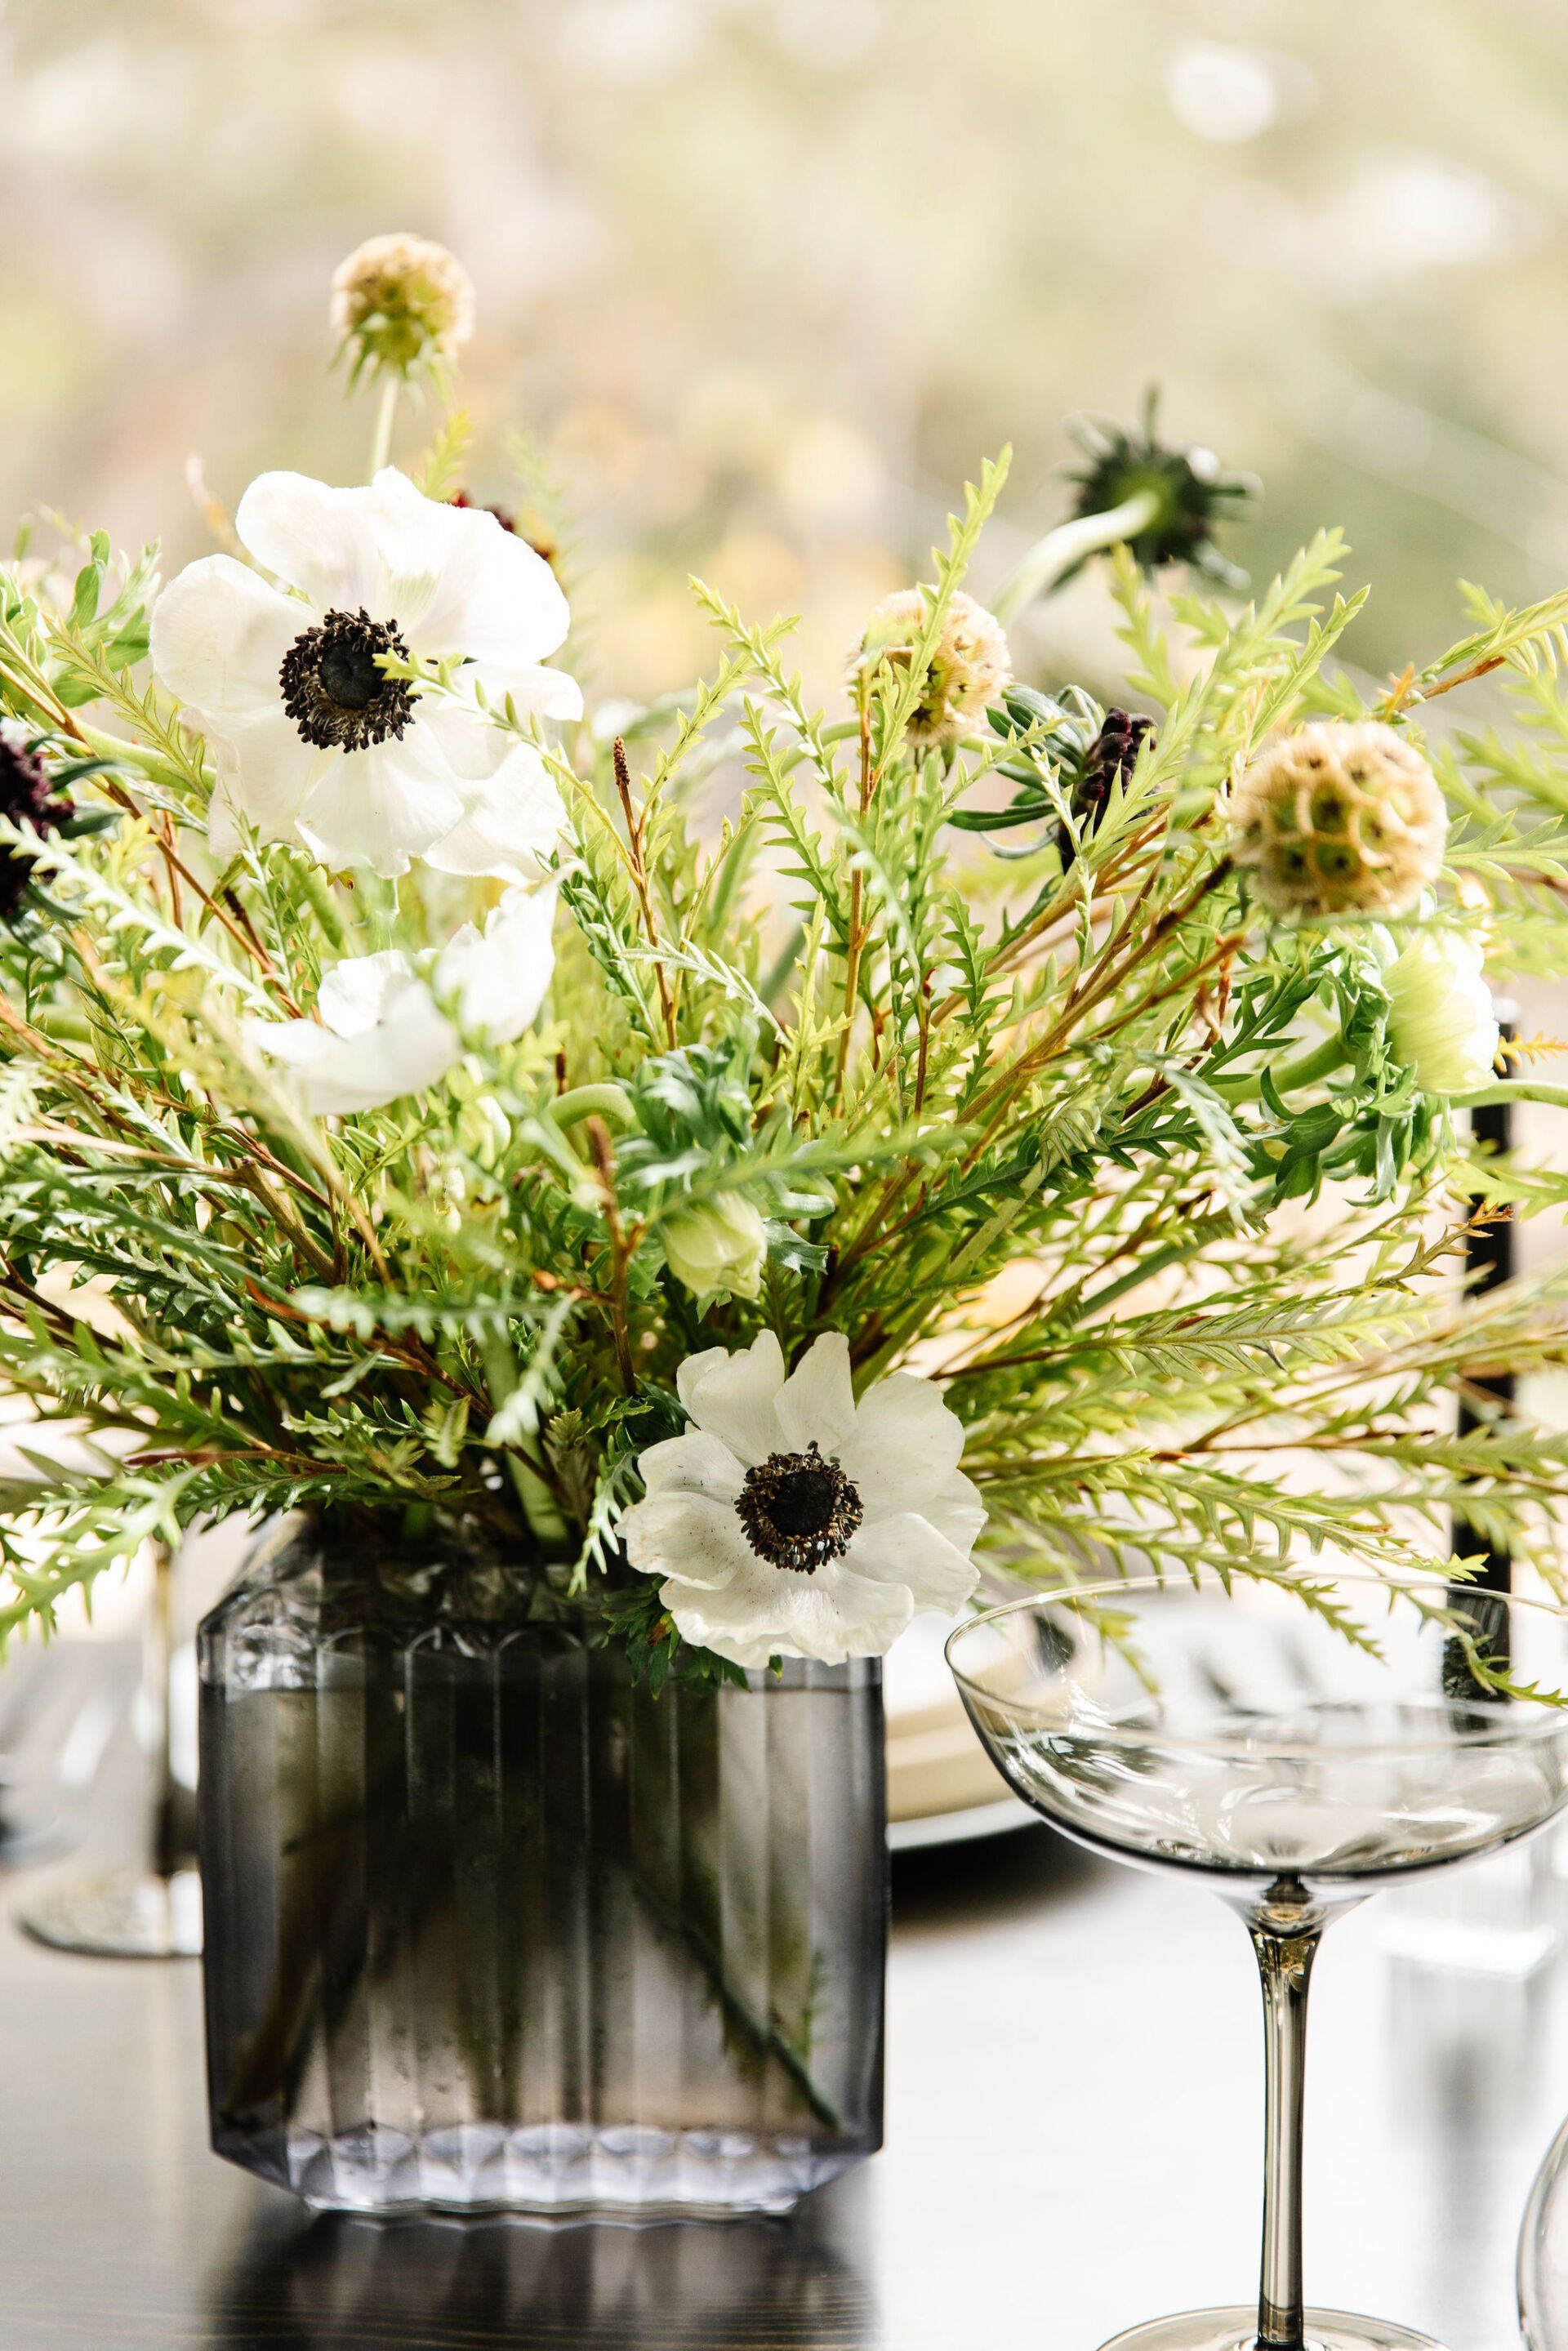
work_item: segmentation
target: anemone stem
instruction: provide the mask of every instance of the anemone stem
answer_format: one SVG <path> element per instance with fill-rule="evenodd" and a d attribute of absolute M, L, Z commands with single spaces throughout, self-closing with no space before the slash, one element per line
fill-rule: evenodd
<path fill-rule="evenodd" d="M 991 612 L 1004 625 L 1013 620 L 1031 602 L 1058 584 L 1067 572 L 1090 555 L 1139 536 L 1161 513 L 1163 502 L 1159 491 L 1152 487 L 1136 492 L 1115 507 L 1061 523 L 1035 543 L 990 601 Z"/>
<path fill-rule="evenodd" d="M 387 465 L 390 459 L 395 420 L 402 382 L 397 373 L 390 372 L 382 390 L 371 445 L 370 474 L 371 479 Z"/>
<path fill-rule="evenodd" d="M 557 1127 L 565 1127 L 594 1115 L 629 1121 L 635 1115 L 632 1100 L 623 1088 L 612 1082 L 579 1086 L 557 1096 L 549 1107 Z"/>
<path fill-rule="evenodd" d="M 1331 1038 L 1270 1072 L 1272 1086 L 1281 1094 L 1330 1075 L 1350 1059 L 1350 1050 L 1342 1033 L 1336 1031 Z M 1247 1099 L 1261 1092 L 1261 1077 L 1256 1072 L 1228 1079 L 1221 1077 L 1215 1081 L 1215 1090 L 1231 1099 Z"/>
<path fill-rule="evenodd" d="M 1557 1108 L 1568 1108 L 1568 1087 L 1552 1085 L 1526 1080 L 1506 1081 L 1477 1091 L 1449 1096 L 1450 1107 L 1472 1110 L 1522 1102 L 1532 1102 Z"/>

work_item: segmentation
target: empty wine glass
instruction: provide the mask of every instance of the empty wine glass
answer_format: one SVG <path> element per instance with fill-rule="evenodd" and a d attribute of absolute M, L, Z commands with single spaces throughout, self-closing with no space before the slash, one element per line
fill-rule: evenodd
<path fill-rule="evenodd" d="M 949 1663 L 979 1735 L 1012 1788 L 1065 1834 L 1101 1855 L 1159 1872 L 1202 1877 L 1243 1917 L 1260 1967 L 1266 2025 L 1266 2132 L 1261 2283 L 1258 2304 L 1187 2314 L 1132 2327 L 1102 2351 L 1442 2351 L 1430 2337 L 1396 2325 L 1303 2305 L 1301 2273 L 1302 2092 L 1308 1986 L 1323 1927 L 1380 1886 L 1500 1849 L 1542 1827 L 1568 1802 L 1568 1711 L 1540 1699 L 1499 1694 L 1497 1680 L 1557 1693 L 1568 1683 L 1568 1625 L 1557 1609 L 1441 1583 L 1336 1577 L 1318 1610 L 1282 1579 L 1224 1590 L 1149 1577 L 1079 1587 L 994 1608 L 956 1630 L 946 1646 Z"/>

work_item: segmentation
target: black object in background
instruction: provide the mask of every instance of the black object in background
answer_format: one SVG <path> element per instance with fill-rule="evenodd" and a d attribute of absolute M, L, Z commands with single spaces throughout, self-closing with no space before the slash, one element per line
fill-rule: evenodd
<path fill-rule="evenodd" d="M 1467 1264 L 1477 1293 L 1490 1291 L 1510 1280 L 1515 1270 L 1515 1222 L 1505 1210 L 1473 1230 L 1467 1245 Z M 1487 1588 L 1506 1593 L 1511 1587 L 1512 1563 L 1509 1552 L 1491 1549 L 1460 1511 L 1453 1513 L 1450 1544 L 1456 1555 L 1482 1557 L 1484 1563 L 1476 1582 Z M 1494 1156 L 1512 1148 L 1512 1107 L 1506 1102 L 1474 1109 L 1470 1114 L 1474 1141 Z M 1501 1373 L 1487 1381 L 1486 1393 L 1506 1412 L 1515 1401 L 1514 1375 Z M 1488 1417 L 1460 1394 L 1457 1430 L 1461 1437 L 1486 1423 Z M 1515 1021 L 1500 1009 L 1500 1029 L 1504 1040 L 1511 1040 L 1516 1034 Z"/>

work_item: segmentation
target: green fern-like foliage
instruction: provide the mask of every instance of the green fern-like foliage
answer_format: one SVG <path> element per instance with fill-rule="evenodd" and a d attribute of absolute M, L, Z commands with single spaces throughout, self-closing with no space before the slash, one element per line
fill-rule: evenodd
<path fill-rule="evenodd" d="M 0 938 L 0 1380 L 73 1444 L 38 1444 L 0 1493 L 0 1632 L 199 1517 L 298 1509 L 419 1529 L 450 1515 L 487 1530 L 541 1595 L 664 1672 L 671 1651 L 650 1593 L 613 1593 L 614 1528 L 644 1446 L 681 1426 L 674 1378 L 686 1353 L 776 1329 L 791 1356 L 827 1329 L 847 1332 L 858 1378 L 909 1364 L 944 1380 L 988 1510 L 997 1572 L 1049 1579 L 1130 1565 L 1273 1576 L 1323 1550 L 1392 1574 L 1446 1557 L 1450 1511 L 1555 1576 L 1568 1469 L 1562 1441 L 1516 1416 L 1453 1434 L 1454 1390 L 1568 1361 L 1568 1290 L 1560 1277 L 1468 1299 L 1458 1275 L 1476 1192 L 1490 1213 L 1560 1207 L 1568 1175 L 1478 1159 L 1459 1111 L 1422 1090 L 1392 1046 L 1383 965 L 1356 925 L 1270 927 L 1227 856 L 1227 792 L 1265 737 L 1310 715 L 1364 715 L 1333 651 L 1363 600 L 1338 592 L 1344 549 L 1327 532 L 1249 604 L 1186 595 L 1158 609 L 1127 555 L 1113 558 L 1130 695 L 1157 731 L 1082 828 L 1020 701 L 956 749 L 919 752 L 906 739 L 922 670 L 1004 480 L 988 466 L 937 554 L 924 647 L 857 684 L 849 716 L 810 709 L 789 662 L 789 623 L 755 627 L 698 584 L 716 640 L 712 679 L 626 725 L 627 764 L 587 725 L 548 752 L 570 811 L 551 999 L 531 1034 L 469 1055 L 427 1094 L 350 1117 L 314 1120 L 242 1034 L 243 1015 L 294 1016 L 340 956 L 440 941 L 486 885 L 326 874 L 299 851 L 254 842 L 221 871 L 205 846 L 211 766 L 145 663 L 152 559 L 125 564 L 95 539 L 61 605 L 16 578 L 0 589 L 0 702 L 102 823 L 46 838 L 11 822 L 0 837 L 36 860 L 26 908 Z M 1477 596 L 1464 641 L 1397 683 L 1372 713 L 1416 730 L 1431 698 L 1496 671 L 1513 717 L 1449 740 L 1435 754 L 1454 816 L 1446 914 L 1488 929 L 1497 970 L 1568 975 L 1568 701 L 1559 666 L 1568 597 L 1510 613 Z M 769 1237 L 761 1294 L 699 1305 L 665 1262 L 670 1219 L 722 1194 L 751 1203 Z M 1021 762 L 1055 813 L 1035 849 L 1001 857 L 955 821 Z M 463 676 L 409 668 L 421 692 L 462 694 Z M 722 827 L 709 810 L 738 764 L 745 788 Z"/>

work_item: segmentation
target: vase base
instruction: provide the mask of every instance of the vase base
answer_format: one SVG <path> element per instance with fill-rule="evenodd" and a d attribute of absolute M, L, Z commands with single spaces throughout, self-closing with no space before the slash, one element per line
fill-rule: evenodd
<path fill-rule="evenodd" d="M 1259 2351 L 1258 2312 L 1255 2304 L 1189 2313 L 1133 2327 L 1102 2346 L 1102 2351 Z M 1310 2308 L 1305 2312 L 1305 2351 L 1445 2351 L 1434 2338 L 1389 2323 L 1324 2309 Z"/>
<path fill-rule="evenodd" d="M 297 2128 L 285 2132 L 237 2132 L 220 2126 L 214 2138 L 218 2154 L 292 2190 L 313 2209 L 392 2217 L 428 2213 L 632 2220 L 779 2215 L 873 2150 L 868 2146 L 726 2128 L 672 2130 L 649 2126 L 549 2125 L 521 2128 L 472 2122 L 413 2134 L 375 2126 L 327 2136 Z"/>

